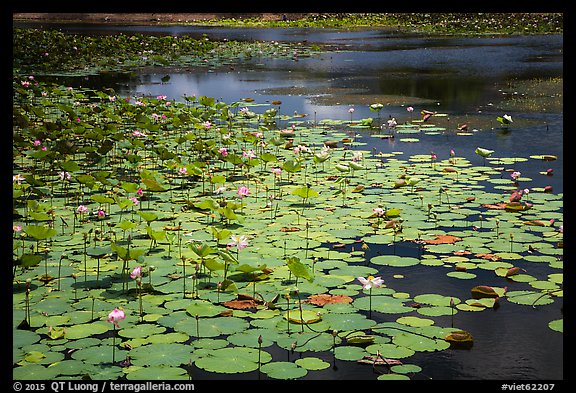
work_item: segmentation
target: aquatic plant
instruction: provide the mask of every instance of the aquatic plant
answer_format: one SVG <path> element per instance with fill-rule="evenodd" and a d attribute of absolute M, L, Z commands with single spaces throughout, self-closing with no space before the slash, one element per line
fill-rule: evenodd
<path fill-rule="evenodd" d="M 188 370 L 201 369 L 209 373 L 247 373 L 258 370 L 270 378 L 300 378 L 325 368 L 327 364 L 308 356 L 289 365 L 272 358 L 270 346 L 288 352 L 329 352 L 337 361 L 356 362 L 370 356 L 372 366 L 446 349 L 458 335 L 456 312 L 477 312 L 498 307 L 555 305 L 563 293 L 562 256 L 562 194 L 531 187 L 529 173 L 522 166 L 522 157 L 496 157 L 490 167 L 471 165 L 476 152 L 462 150 L 446 159 L 428 154 L 379 153 L 364 147 L 369 131 L 349 137 L 350 122 L 297 123 L 298 145 L 272 127 L 279 115 L 259 116 L 259 106 L 251 107 L 256 116 L 233 112 L 227 103 L 191 99 L 165 106 L 164 100 L 142 96 L 138 101 L 110 100 L 108 95 L 54 85 L 23 86 L 16 77 L 14 93 L 15 129 L 13 168 L 14 314 L 27 323 L 15 328 L 15 376 L 24 377 L 34 364 L 19 347 L 49 340 L 40 350 L 60 361 L 68 347 L 74 349 L 68 365 L 81 364 L 92 378 L 144 377 L 138 369 L 149 368 L 163 377 L 188 378 Z M 419 270 L 451 280 L 494 279 L 493 290 L 504 303 L 487 297 L 459 299 L 451 292 L 431 293 L 425 284 L 409 293 L 396 289 Z M 112 333 L 113 367 L 101 374 L 96 369 L 110 354 L 92 342 L 110 328 L 100 319 L 113 307 L 141 322 Z M 506 207 L 513 191 L 521 191 L 510 181 L 509 166 L 522 173 L 522 202 L 526 202 L 525 186 L 529 190 L 531 209 Z M 51 367 L 40 366 L 43 377 L 60 378 L 81 374 L 54 363 Z M 396 132 L 425 132 L 437 114 L 423 126 L 421 122 L 395 126 Z M 115 360 L 118 349 L 126 353 L 134 367 L 120 367 Z M 399 270 L 384 286 L 377 275 L 388 267 Z M 54 146 L 76 144 L 76 151 L 60 155 Z M 52 228 L 57 217 L 73 223 L 73 228 Z M 146 121 L 154 112 L 166 115 L 162 124 Z M 72 174 L 65 188 L 55 167 Z M 131 273 L 136 283 L 136 303 L 127 277 Z M 533 262 L 548 268 L 544 274 L 531 271 Z M 368 286 L 368 297 L 362 294 L 354 280 Z M 134 128 L 146 136 L 147 144 L 133 135 Z M 61 185 L 60 192 L 50 192 L 50 181 Z M 43 103 L 43 112 L 36 114 L 32 103 Z M 58 276 L 46 281 L 51 269 L 58 267 Z M 435 325 L 445 315 L 450 327 Z M 143 283 L 143 271 L 149 275 L 149 287 Z M 551 329 L 559 329 L 561 322 L 551 321 Z M 44 154 L 52 154 L 53 170 Z M 459 177 L 445 168 L 458 168 Z M 116 349 L 116 335 L 124 339 Z M 124 320 L 108 316 L 111 322 Z"/>

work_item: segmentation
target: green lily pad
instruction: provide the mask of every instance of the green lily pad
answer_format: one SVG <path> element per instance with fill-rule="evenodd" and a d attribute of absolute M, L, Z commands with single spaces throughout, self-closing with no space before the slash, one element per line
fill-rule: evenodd
<path fill-rule="evenodd" d="M 550 321 L 548 325 L 550 329 L 563 333 L 563 319 L 558 319 L 560 320 L 556 320 Z"/>
<path fill-rule="evenodd" d="M 319 358 L 315 357 L 306 357 L 295 360 L 295 364 L 305 369 L 310 370 L 321 370 L 329 368 L 331 364 Z"/>
<path fill-rule="evenodd" d="M 301 367 L 295 363 L 290 362 L 286 361 L 276 361 L 265 364 L 259 369 L 269 377 L 275 379 L 282 379 L 286 380 L 297 379 L 303 377 L 308 373 L 307 369 Z"/>
<path fill-rule="evenodd" d="M 394 373 L 401 374 L 408 374 L 420 372 L 422 369 L 420 366 L 412 364 L 403 364 L 401 365 L 395 365 L 390 367 L 390 371 Z"/>
<path fill-rule="evenodd" d="M 378 353 L 385 358 L 400 359 L 409 357 L 413 355 L 416 351 L 410 348 L 404 346 L 398 345 L 391 343 L 383 343 L 377 344 L 370 345 L 366 347 L 366 351 L 374 355 Z"/>
<path fill-rule="evenodd" d="M 131 350 L 130 355 L 132 364 L 139 366 L 163 366 L 176 367 L 189 362 L 192 354 L 192 349 L 189 345 L 174 343 L 159 343 L 140 346 Z"/>
<path fill-rule="evenodd" d="M 102 321 L 98 321 L 93 323 L 74 325 L 70 326 L 66 328 L 65 335 L 66 338 L 72 340 L 84 338 L 104 333 L 112 329 L 112 324 L 107 322 Z"/>
<path fill-rule="evenodd" d="M 546 293 L 529 291 L 510 291 L 506 293 L 506 297 L 508 301 L 516 304 L 536 306 L 541 306 L 553 303 L 554 301 L 552 297 Z"/>
<path fill-rule="evenodd" d="M 23 366 L 13 368 L 12 377 L 15 380 L 50 380 L 55 378 L 58 374 L 58 370 L 38 364 L 31 364 Z"/>
<path fill-rule="evenodd" d="M 148 380 L 159 380 L 163 381 L 172 380 L 189 380 L 189 375 L 187 371 L 180 367 L 171 367 L 160 365 L 155 366 L 139 367 L 128 368 L 126 371 L 126 379 L 139 381 Z"/>
<path fill-rule="evenodd" d="M 252 348 L 238 347 L 226 348 L 216 349 L 197 359 L 194 363 L 196 366 L 207 371 L 230 374 L 244 373 L 257 370 L 259 366 L 258 359 L 260 359 L 261 365 L 271 361 L 272 356 L 265 351 Z"/>
<path fill-rule="evenodd" d="M 127 338 L 144 338 L 156 334 L 164 332 L 166 328 L 162 326 L 158 326 L 153 324 L 140 324 L 132 326 L 121 329 L 118 333 L 119 336 Z"/>

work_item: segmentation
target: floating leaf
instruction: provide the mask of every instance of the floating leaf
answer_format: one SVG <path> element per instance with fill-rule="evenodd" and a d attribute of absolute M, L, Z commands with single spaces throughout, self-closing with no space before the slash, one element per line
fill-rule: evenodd
<path fill-rule="evenodd" d="M 461 330 L 457 330 L 459 331 L 454 331 L 448 334 L 445 338 L 446 341 L 449 342 L 452 348 L 463 349 L 468 349 L 472 347 L 474 341 L 472 336 L 469 332 Z"/>
<path fill-rule="evenodd" d="M 495 288 L 489 286 L 483 285 L 479 285 L 477 286 L 476 286 L 471 289 L 472 297 L 476 299 L 484 298 L 485 297 L 496 298 L 501 296 L 501 292 L 500 295 L 496 290 Z"/>
<path fill-rule="evenodd" d="M 302 310 L 301 312 L 297 310 L 293 310 L 288 313 L 288 312 L 284 314 L 284 317 L 293 323 L 300 324 L 312 324 L 317 322 L 322 319 L 320 315 L 316 312 L 312 310 Z"/>
<path fill-rule="evenodd" d="M 312 304 L 319 306 L 323 306 L 327 304 L 341 303 L 345 303 L 347 304 L 352 302 L 353 300 L 351 297 L 343 295 L 317 294 L 319 295 L 312 295 L 308 297 L 308 301 Z"/>
<path fill-rule="evenodd" d="M 145 345 L 135 348 L 130 351 L 130 356 L 132 364 L 140 366 L 168 366 L 175 367 L 189 362 L 192 352 L 192 348 L 189 346 L 184 344 L 170 343 L 162 343 L 158 344 L 153 344 Z"/>
<path fill-rule="evenodd" d="M 216 349 L 209 352 L 195 361 L 194 364 L 199 368 L 212 372 L 231 374 L 251 372 L 257 370 L 259 366 L 258 361 L 260 355 L 260 362 L 264 364 L 271 361 L 271 355 L 264 351 L 252 348 L 240 347 L 234 347 L 232 348 L 226 348 Z M 262 371 L 264 365 L 260 366 Z"/>
<path fill-rule="evenodd" d="M 265 364 L 261 368 L 261 372 L 265 373 L 269 377 L 275 379 L 295 379 L 300 378 L 304 376 L 308 373 L 306 369 L 297 365 L 298 364 L 286 361 L 276 361 Z"/>

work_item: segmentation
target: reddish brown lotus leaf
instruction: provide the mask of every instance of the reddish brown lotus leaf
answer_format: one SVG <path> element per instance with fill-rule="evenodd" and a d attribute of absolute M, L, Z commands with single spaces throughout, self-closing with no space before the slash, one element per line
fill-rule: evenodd
<path fill-rule="evenodd" d="M 539 220 L 529 220 L 531 221 L 526 221 L 522 223 L 525 225 L 541 226 L 545 226 L 548 225 L 544 222 Z"/>
<path fill-rule="evenodd" d="M 526 272 L 526 270 L 518 267 L 513 267 L 509 269 L 508 269 L 505 275 L 505 277 L 509 277 L 514 275 L 519 274 L 520 271 Z"/>
<path fill-rule="evenodd" d="M 445 167 L 444 169 L 443 167 L 443 172 L 449 172 L 453 173 L 454 172 L 458 172 L 457 170 L 451 167 Z"/>
<path fill-rule="evenodd" d="M 229 308 L 233 309 L 242 310 L 246 309 L 255 308 L 258 306 L 258 303 L 252 300 L 245 299 L 247 300 L 234 300 L 223 302 L 222 305 Z"/>
<path fill-rule="evenodd" d="M 467 202 L 470 202 L 475 201 L 476 197 L 468 197 L 464 200 Z"/>
<path fill-rule="evenodd" d="M 507 203 L 503 202 L 500 202 L 496 204 L 482 204 L 481 207 L 484 207 L 489 209 L 502 210 L 506 209 L 506 207 Z"/>
<path fill-rule="evenodd" d="M 337 244 L 333 244 L 332 246 L 334 249 L 343 248 L 345 247 L 345 244 L 341 243 L 335 243 Z"/>
<path fill-rule="evenodd" d="M 249 295 L 243 294 L 238 294 L 237 299 L 229 301 L 223 302 L 222 305 L 229 308 L 241 310 L 246 309 L 255 308 L 260 305 L 264 304 L 264 302 Z"/>
<path fill-rule="evenodd" d="M 466 250 L 461 250 L 453 252 L 454 255 L 460 256 L 472 254 L 470 251 Z"/>
<path fill-rule="evenodd" d="M 499 256 L 489 253 L 477 253 L 479 254 L 475 254 L 475 256 L 480 258 L 492 261 L 500 261 L 502 258 Z"/>
<path fill-rule="evenodd" d="M 326 304 L 344 303 L 347 304 L 351 303 L 353 300 L 351 297 L 344 295 L 317 294 L 319 295 L 312 295 L 308 297 L 309 304 L 310 303 L 318 306 L 322 306 Z"/>
<path fill-rule="evenodd" d="M 489 286 L 484 285 L 480 285 L 472 288 L 471 291 L 472 296 L 474 299 L 487 298 L 485 297 L 494 298 L 500 297 L 499 296 L 493 288 Z"/>
<path fill-rule="evenodd" d="M 291 232 L 300 231 L 301 229 L 297 227 L 284 227 L 279 230 L 282 232 Z"/>
<path fill-rule="evenodd" d="M 461 238 L 455 236 L 449 235 L 435 235 L 435 239 L 425 240 L 423 241 L 427 244 L 452 244 L 456 242 L 461 240 Z"/>

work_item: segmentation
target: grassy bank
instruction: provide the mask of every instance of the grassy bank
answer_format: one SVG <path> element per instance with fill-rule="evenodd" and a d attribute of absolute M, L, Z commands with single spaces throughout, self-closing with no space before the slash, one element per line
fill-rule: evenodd
<path fill-rule="evenodd" d="M 448 34 L 554 34 L 563 33 L 563 13 L 557 13 L 298 13 L 274 14 L 266 13 L 168 14 L 161 13 L 149 14 L 52 14 L 13 14 L 13 20 L 98 23 L 131 24 L 177 24 L 246 27 L 286 27 L 345 28 L 368 27 L 389 28 L 405 32 Z"/>

